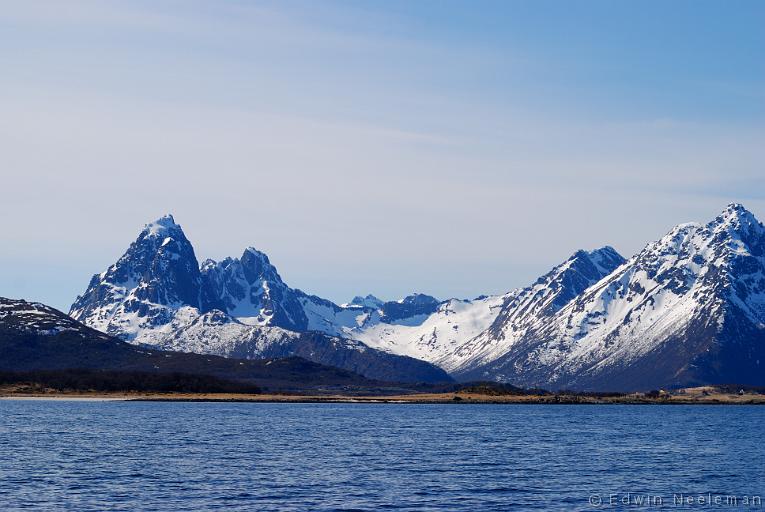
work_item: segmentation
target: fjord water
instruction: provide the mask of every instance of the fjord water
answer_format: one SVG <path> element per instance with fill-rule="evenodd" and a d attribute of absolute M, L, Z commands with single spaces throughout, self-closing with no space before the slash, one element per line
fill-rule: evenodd
<path fill-rule="evenodd" d="M 671 500 L 673 494 L 765 495 L 765 445 L 762 441 L 765 406 L 605 406 L 346 404 L 293 404 L 25 401 L 0 401 L 0 507 L 4 510 L 36 509 L 43 510 L 374 510 L 594 510 L 589 502 L 595 494 L 606 503 L 610 494 L 653 494 Z"/>

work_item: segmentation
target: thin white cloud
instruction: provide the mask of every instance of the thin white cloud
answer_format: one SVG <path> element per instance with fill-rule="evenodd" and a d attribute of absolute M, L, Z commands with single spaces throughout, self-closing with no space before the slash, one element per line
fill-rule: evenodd
<path fill-rule="evenodd" d="M 117 2 L 18 2 L 3 10 L 1 23 L 32 30 L 0 53 L 8 73 L 0 85 L 0 216 L 5 219 L 0 269 L 0 286 L 21 291 L 16 274 L 28 275 L 30 296 L 64 306 L 84 287 L 89 276 L 114 261 L 146 221 L 169 211 L 182 223 L 202 258 L 234 255 L 250 244 L 267 251 L 291 284 L 341 301 L 361 291 L 392 297 L 416 290 L 443 296 L 501 292 L 524 284 L 577 249 L 613 244 L 627 255 L 677 222 L 710 218 L 729 200 L 751 196 L 750 209 L 765 214 L 765 202 L 749 189 L 762 183 L 763 125 L 691 122 L 673 118 L 648 122 L 612 115 L 580 117 L 574 112 L 539 107 L 525 88 L 511 80 L 511 91 L 478 91 L 460 80 L 490 81 L 498 64 L 522 73 L 534 69 L 533 57 L 479 52 L 473 45 L 446 45 L 362 30 L 375 22 L 357 10 L 333 25 L 275 4 L 148 4 Z M 56 278 L 62 267 L 72 269 L 67 279 Z"/>

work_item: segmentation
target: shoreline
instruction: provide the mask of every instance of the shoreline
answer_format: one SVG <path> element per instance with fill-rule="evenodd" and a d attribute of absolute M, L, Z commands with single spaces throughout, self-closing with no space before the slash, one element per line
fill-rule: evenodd
<path fill-rule="evenodd" d="M 403 395 L 363 395 L 359 396 L 345 395 L 293 394 L 264 393 L 260 394 L 218 393 L 77 392 L 26 392 L 9 389 L 0 389 L 0 400 L 61 401 L 120 401 L 143 402 L 218 402 L 241 403 L 342 403 L 357 404 L 361 403 L 382 404 L 525 404 L 552 405 L 765 405 L 765 395 L 752 393 L 739 394 L 723 393 L 713 388 L 690 388 L 679 393 L 667 393 L 657 397 L 649 397 L 639 394 L 600 397 L 585 395 L 562 394 L 538 395 L 495 395 L 472 393 L 418 393 Z"/>

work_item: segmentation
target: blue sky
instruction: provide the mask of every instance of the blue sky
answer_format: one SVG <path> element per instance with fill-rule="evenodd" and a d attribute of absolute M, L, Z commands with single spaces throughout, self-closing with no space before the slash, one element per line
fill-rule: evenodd
<path fill-rule="evenodd" d="M 765 2 L 645 1 L 345 2 L 73 2 L 5 2 L 0 13 L 0 173 L 0 212 L 4 221 L 0 259 L 0 295 L 40 300 L 65 309 L 93 275 L 115 261 L 146 222 L 171 211 L 195 245 L 199 259 L 238 255 L 250 244 L 268 253 L 290 285 L 342 302 L 361 292 L 392 299 L 414 291 L 461 297 L 502 292 L 528 283 L 579 248 L 613 245 L 627 257 L 680 221 L 709 220 L 730 201 L 742 202 L 762 219 L 765 214 Z"/>

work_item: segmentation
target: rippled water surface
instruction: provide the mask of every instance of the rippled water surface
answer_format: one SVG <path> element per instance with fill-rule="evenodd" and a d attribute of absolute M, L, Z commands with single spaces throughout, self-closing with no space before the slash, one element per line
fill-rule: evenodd
<path fill-rule="evenodd" d="M 303 404 L 0 401 L 0 510 L 56 510 L 355 510 L 595 510 L 588 502 L 594 498 L 607 504 L 610 494 L 638 493 L 662 496 L 666 505 L 676 493 L 765 496 L 765 406 L 638 406 Z"/>

